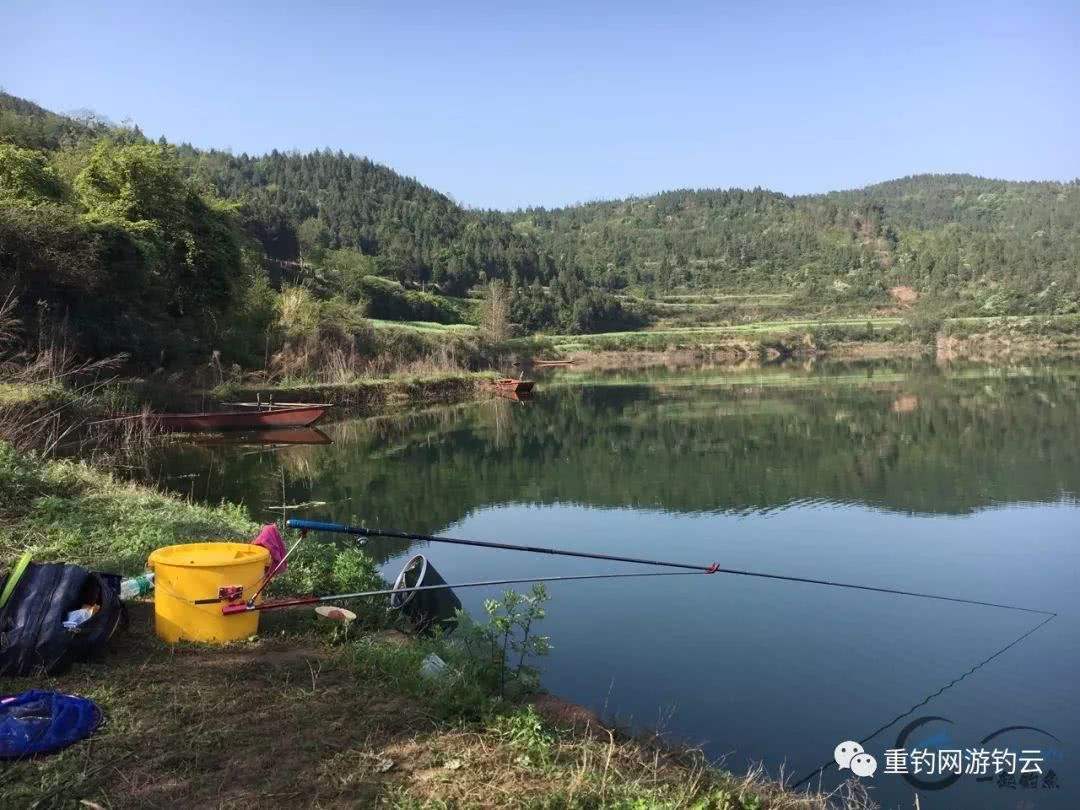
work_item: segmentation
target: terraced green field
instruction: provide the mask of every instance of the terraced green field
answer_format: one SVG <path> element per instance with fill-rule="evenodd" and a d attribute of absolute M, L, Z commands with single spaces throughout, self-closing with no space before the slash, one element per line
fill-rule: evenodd
<path fill-rule="evenodd" d="M 810 332 L 819 333 L 828 329 L 832 340 L 875 340 L 910 339 L 905 318 L 870 314 L 847 314 L 834 317 L 800 317 L 793 312 L 789 317 L 753 320 L 743 323 L 705 323 L 688 325 L 672 324 L 661 320 L 653 326 L 641 330 L 583 334 L 542 334 L 512 339 L 507 345 L 522 351 L 551 351 L 564 353 L 595 350 L 663 350 L 671 348 L 715 345 L 740 339 L 757 340 L 789 338 Z M 1040 327 L 1073 332 L 1080 329 L 1080 315 L 1053 316 L 977 316 L 948 319 L 942 323 L 974 331 L 1021 329 Z M 479 327 L 469 324 L 444 324 L 422 321 L 393 321 L 370 319 L 375 329 L 412 330 L 429 336 L 443 334 L 465 335 L 476 334 Z M 731 299 L 757 299 L 770 306 L 785 295 L 754 294 L 745 296 L 727 295 Z"/>
<path fill-rule="evenodd" d="M 476 332 L 478 327 L 471 324 L 447 324 L 425 321 L 395 321 L 376 319 L 368 319 L 368 323 L 377 329 L 401 329 L 418 331 L 428 333 L 445 333 L 468 334 Z"/>

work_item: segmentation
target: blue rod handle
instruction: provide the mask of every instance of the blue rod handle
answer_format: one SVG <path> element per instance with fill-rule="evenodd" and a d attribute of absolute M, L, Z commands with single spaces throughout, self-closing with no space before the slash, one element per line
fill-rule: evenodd
<path fill-rule="evenodd" d="M 355 527 L 344 524 L 293 518 L 286 521 L 286 525 L 290 528 L 311 531 L 319 531 L 359 535 L 367 535 L 369 530 L 359 527 Z"/>

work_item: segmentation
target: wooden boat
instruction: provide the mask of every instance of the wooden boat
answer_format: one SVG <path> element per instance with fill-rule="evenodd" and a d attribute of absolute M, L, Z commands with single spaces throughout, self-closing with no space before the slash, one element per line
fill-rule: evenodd
<path fill-rule="evenodd" d="M 532 396 L 532 391 L 526 391 L 518 392 L 508 389 L 504 390 L 499 388 L 495 388 L 494 393 L 501 398 L 517 402 L 525 402 L 531 400 Z"/>
<path fill-rule="evenodd" d="M 575 360 L 570 359 L 566 360 L 555 360 L 557 359 L 547 360 L 538 359 L 533 361 L 533 365 L 537 367 L 570 366 L 574 364 Z"/>
<path fill-rule="evenodd" d="M 255 430 L 271 428 L 285 428 L 308 427 L 319 421 L 331 406 L 324 404 L 295 406 L 272 406 L 257 410 L 176 414 L 158 414 L 153 417 L 162 430 L 187 432 L 237 430 Z"/>
<path fill-rule="evenodd" d="M 502 378 L 494 381 L 493 384 L 496 389 L 506 392 L 511 392 L 519 394 L 531 392 L 535 384 L 533 380 L 521 380 L 510 378 Z"/>

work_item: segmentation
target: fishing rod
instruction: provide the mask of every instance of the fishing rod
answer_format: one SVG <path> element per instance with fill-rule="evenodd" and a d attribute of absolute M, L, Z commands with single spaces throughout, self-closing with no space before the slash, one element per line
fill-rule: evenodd
<path fill-rule="evenodd" d="M 453 584 L 442 583 L 438 584 L 376 590 L 321 596 L 298 597 L 260 603 L 240 602 L 227 604 L 222 607 L 223 616 L 254 611 L 263 611 L 378 596 L 395 595 L 420 591 L 427 591 L 537 582 L 548 582 L 636 577 L 665 576 L 687 576 L 695 572 L 640 572 L 638 573 L 615 573 L 584 575 L 554 576 L 547 577 L 539 576 L 523 578 L 477 581 Z M 219 599 L 207 599 L 201 603 L 217 602 Z"/>
<path fill-rule="evenodd" d="M 721 567 L 718 563 L 704 565 L 612 555 L 590 552 L 427 535 L 392 530 L 352 526 L 344 524 L 293 518 L 288 520 L 286 525 L 302 532 L 313 531 L 347 534 L 365 537 L 381 537 L 419 542 L 439 543 L 517 551 L 676 568 L 710 574 L 721 573 L 733 575 L 818 585 L 974 605 L 1045 615 L 1058 615 L 1050 611 L 993 602 L 812 578 Z"/>

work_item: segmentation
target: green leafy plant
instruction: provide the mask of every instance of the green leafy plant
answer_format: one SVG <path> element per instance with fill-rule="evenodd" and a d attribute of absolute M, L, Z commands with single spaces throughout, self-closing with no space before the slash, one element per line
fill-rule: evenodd
<path fill-rule="evenodd" d="M 550 765 L 553 758 L 553 750 L 556 740 L 532 705 L 527 705 L 511 713 L 499 716 L 493 721 L 493 727 L 500 737 L 519 753 L 518 764 L 533 767 Z"/>
<path fill-rule="evenodd" d="M 539 672 L 528 663 L 531 659 L 548 654 L 551 648 L 549 637 L 536 634 L 534 625 L 545 617 L 545 604 L 550 596 L 542 583 L 536 583 L 527 595 L 507 590 L 500 599 L 486 599 L 483 605 L 488 618 L 485 624 L 478 624 L 462 611 L 457 612 L 458 632 L 454 644 L 464 652 L 465 663 L 475 676 L 501 697 L 513 697 L 536 690 L 539 680 Z"/>

